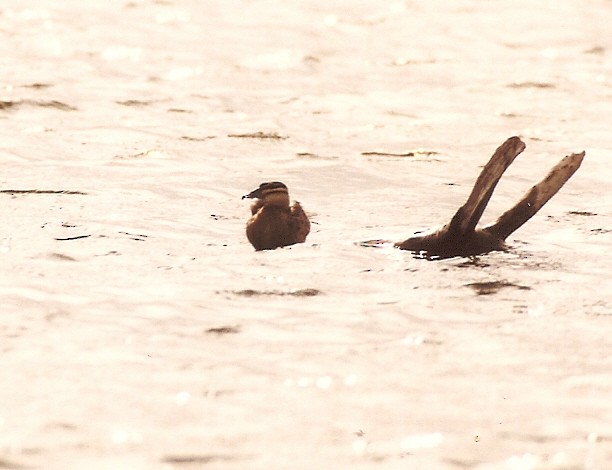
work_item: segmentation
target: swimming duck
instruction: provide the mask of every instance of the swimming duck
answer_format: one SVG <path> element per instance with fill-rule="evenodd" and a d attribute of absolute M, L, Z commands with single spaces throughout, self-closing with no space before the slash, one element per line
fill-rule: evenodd
<path fill-rule="evenodd" d="M 580 166 L 585 155 L 585 151 L 564 157 L 549 173 L 544 179 L 532 187 L 517 204 L 501 215 L 495 223 L 477 231 L 476 226 L 484 211 L 500 178 L 513 161 L 525 148 L 525 144 L 516 136 L 508 139 L 497 149 L 477 179 L 473 189 L 465 204 L 459 208 L 449 223 L 436 232 L 422 236 L 416 236 L 395 244 L 398 248 L 417 252 L 426 257 L 438 259 L 460 256 L 471 256 L 506 249 L 505 239 L 533 216 L 553 197 Z"/>
<path fill-rule="evenodd" d="M 310 221 L 297 200 L 290 207 L 290 200 L 287 186 L 281 182 L 265 182 L 248 194 L 244 195 L 242 199 L 248 198 L 257 199 L 251 206 L 252 217 L 248 221 L 246 228 L 247 238 L 256 250 L 268 250 L 304 242 L 310 230 Z"/>

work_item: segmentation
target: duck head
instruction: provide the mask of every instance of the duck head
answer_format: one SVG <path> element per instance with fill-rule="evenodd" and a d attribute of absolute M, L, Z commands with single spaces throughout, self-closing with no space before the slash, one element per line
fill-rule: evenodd
<path fill-rule="evenodd" d="M 266 205 L 289 206 L 289 195 L 287 186 L 281 182 L 266 182 L 261 184 L 258 188 L 243 196 L 242 199 L 248 198 L 255 199 L 259 199 Z"/>

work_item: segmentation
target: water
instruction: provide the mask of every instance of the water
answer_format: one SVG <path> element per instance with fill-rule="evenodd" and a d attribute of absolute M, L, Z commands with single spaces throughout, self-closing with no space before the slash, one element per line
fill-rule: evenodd
<path fill-rule="evenodd" d="M 278 468 L 605 469 L 612 459 L 611 264 L 609 257 L 612 206 L 609 199 L 611 7 L 607 1 L 505 2 L 330 2 L 320 6 L 270 1 L 199 2 L 178 0 L 117 2 L 8 2 L 0 7 L 0 84 L 2 224 L 0 246 L 3 268 L 0 291 L 3 385 L 0 390 L 0 465 L 6 468 L 87 469 Z M 359 244 L 372 239 L 400 241 L 416 231 L 443 225 L 466 198 L 480 169 L 498 145 L 510 135 L 521 135 L 528 147 L 503 178 L 482 220 L 487 223 L 509 207 L 565 154 L 587 150 L 582 168 L 540 213 L 510 237 L 511 251 L 468 260 L 424 261 L 385 245 L 377 250 Z M 240 197 L 264 180 L 282 180 L 311 216 L 312 232 L 304 245 L 255 254 L 243 234 L 249 206 Z"/>

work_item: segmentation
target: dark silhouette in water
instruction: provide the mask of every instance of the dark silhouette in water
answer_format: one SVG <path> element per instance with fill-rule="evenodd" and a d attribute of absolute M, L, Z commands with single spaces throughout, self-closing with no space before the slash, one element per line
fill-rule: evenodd
<path fill-rule="evenodd" d="M 585 156 L 585 152 L 566 156 L 554 167 L 545 178 L 530 189 L 517 204 L 500 216 L 494 224 L 477 230 L 476 226 L 484 211 L 500 178 L 513 161 L 525 148 L 525 144 L 517 137 L 511 137 L 498 148 L 480 174 L 467 201 L 456 213 L 449 223 L 436 232 L 422 236 L 416 236 L 394 245 L 398 248 L 418 252 L 429 258 L 439 259 L 460 256 L 471 256 L 506 249 L 505 239 L 538 212 L 560 189 L 569 178 L 576 172 Z"/>
<path fill-rule="evenodd" d="M 266 182 L 242 198 L 253 198 L 258 199 L 251 207 L 252 216 L 247 224 L 246 230 L 247 238 L 256 250 L 268 250 L 304 242 L 310 230 L 310 221 L 298 202 L 294 202 L 291 206 L 287 186 L 281 182 Z"/>

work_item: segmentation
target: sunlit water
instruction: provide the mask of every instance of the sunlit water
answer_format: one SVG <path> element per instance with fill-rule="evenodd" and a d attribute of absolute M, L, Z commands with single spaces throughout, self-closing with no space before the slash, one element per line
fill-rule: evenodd
<path fill-rule="evenodd" d="M 0 467 L 60 469 L 282 468 L 607 469 L 612 458 L 612 327 L 610 157 L 612 7 L 606 0 L 542 2 L 327 2 L 319 6 L 287 1 L 125 1 L 110 2 L 45 1 L 5 2 L 0 7 L 1 230 L 0 337 L 3 377 L 0 393 Z M 481 167 L 499 144 L 516 133 L 528 146 L 503 178 L 482 220 L 493 221 L 564 155 L 586 149 L 584 166 L 545 208 L 510 238 L 511 251 L 469 260 L 424 261 L 384 243 L 368 248 L 366 240 L 401 241 L 415 231 L 443 225 L 465 199 Z M 243 232 L 250 209 L 239 197 L 264 180 L 283 180 L 311 216 L 313 230 L 305 244 L 270 252 L 254 253 Z"/>

